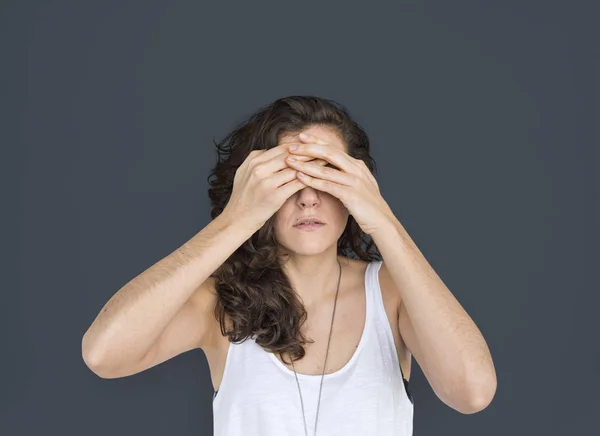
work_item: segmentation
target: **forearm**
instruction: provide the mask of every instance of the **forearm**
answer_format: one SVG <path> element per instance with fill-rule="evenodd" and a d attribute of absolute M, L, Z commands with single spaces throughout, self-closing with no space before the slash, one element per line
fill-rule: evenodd
<path fill-rule="evenodd" d="M 491 356 L 485 340 L 476 325 L 425 258 L 399 221 L 394 217 L 384 229 L 372 236 L 382 255 L 398 291 L 401 295 L 403 306 L 409 316 L 411 327 L 420 349 L 421 366 L 427 370 L 427 376 L 435 391 L 448 402 L 464 409 L 488 397 L 495 388 L 495 372 Z"/>
<path fill-rule="evenodd" d="M 131 280 L 112 296 L 102 309 L 84 336 L 82 344 L 82 351 L 87 361 L 100 362 L 107 356 L 111 356 L 111 365 L 116 356 L 125 363 L 144 356 L 174 316 L 200 285 L 246 240 L 253 234 L 248 227 L 244 227 L 226 215 L 219 215 L 193 237 L 176 250 L 153 265 Z"/>

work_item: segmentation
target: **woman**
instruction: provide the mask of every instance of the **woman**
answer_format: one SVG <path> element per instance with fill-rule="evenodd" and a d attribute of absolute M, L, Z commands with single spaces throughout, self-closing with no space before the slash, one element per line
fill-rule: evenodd
<path fill-rule="evenodd" d="M 233 435 L 412 435 L 413 401 L 409 388 L 410 362 L 413 354 L 441 400 L 463 413 L 472 413 L 486 407 L 495 391 L 495 375 L 487 347 L 477 328 L 414 245 L 379 192 L 367 135 L 351 118 L 344 106 L 330 100 L 308 96 L 295 96 L 279 99 L 256 112 L 217 145 L 219 160 L 210 177 L 211 222 L 184 245 L 130 281 L 109 300 L 82 340 L 85 363 L 100 377 L 111 378 L 135 374 L 193 348 L 202 348 L 208 359 L 215 394 L 213 402 L 214 435 Z"/>

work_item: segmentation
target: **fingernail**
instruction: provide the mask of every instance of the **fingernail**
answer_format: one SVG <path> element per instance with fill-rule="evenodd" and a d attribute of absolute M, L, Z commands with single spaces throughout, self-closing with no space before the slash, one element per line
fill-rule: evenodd
<path fill-rule="evenodd" d="M 309 138 L 307 134 L 303 133 L 301 133 L 299 134 L 300 138 L 304 139 L 308 139 Z"/>
<path fill-rule="evenodd" d="M 295 144 L 293 145 L 292 145 L 288 148 L 291 150 L 296 150 L 298 146 Z"/>

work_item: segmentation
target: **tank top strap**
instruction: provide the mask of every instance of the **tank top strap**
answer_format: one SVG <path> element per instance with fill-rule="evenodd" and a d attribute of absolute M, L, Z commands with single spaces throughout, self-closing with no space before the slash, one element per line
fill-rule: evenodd
<path fill-rule="evenodd" d="M 379 283 L 378 274 L 383 261 L 379 260 L 375 260 L 368 263 L 366 275 L 366 294 L 372 307 L 373 316 L 378 317 L 381 313 L 377 313 L 383 308 L 383 300 Z"/>
<path fill-rule="evenodd" d="M 411 386 L 409 382 L 405 377 L 397 355 L 395 343 L 392 330 L 387 316 L 378 274 L 384 260 L 380 261 L 374 261 L 369 265 L 370 269 L 370 276 L 369 280 L 370 290 L 367 295 L 371 297 L 373 317 L 376 318 L 376 324 L 378 324 L 378 330 L 379 334 L 384 336 L 389 345 L 391 357 L 393 364 L 399 368 L 401 378 L 407 395 L 412 404 L 414 400 L 411 391 Z"/>
<path fill-rule="evenodd" d="M 382 261 L 372 260 L 367 266 L 365 273 L 365 287 L 366 311 L 367 320 L 365 321 L 369 331 L 369 335 L 375 334 L 377 335 L 381 335 L 381 329 L 380 327 L 382 314 L 383 302 L 379 285 L 378 274 Z"/>

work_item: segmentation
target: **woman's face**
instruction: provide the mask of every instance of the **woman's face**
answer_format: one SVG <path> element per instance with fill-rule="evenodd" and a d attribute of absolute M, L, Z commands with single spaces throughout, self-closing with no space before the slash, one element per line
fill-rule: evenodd
<path fill-rule="evenodd" d="M 312 255 L 320 253 L 333 246 L 337 246 L 337 241 L 342 234 L 348 221 L 349 213 L 338 198 L 328 193 L 306 186 L 288 198 L 282 206 L 274 215 L 274 232 L 277 240 L 286 251 L 302 255 Z M 329 128 L 321 126 L 312 126 L 302 131 L 310 135 L 314 135 L 327 142 L 328 146 L 338 148 L 346 152 L 344 144 Z M 307 215 L 314 216 L 326 224 L 318 229 L 308 231 L 294 227 L 300 218 Z M 284 135 L 280 138 L 280 142 L 300 142 L 296 135 Z"/>

